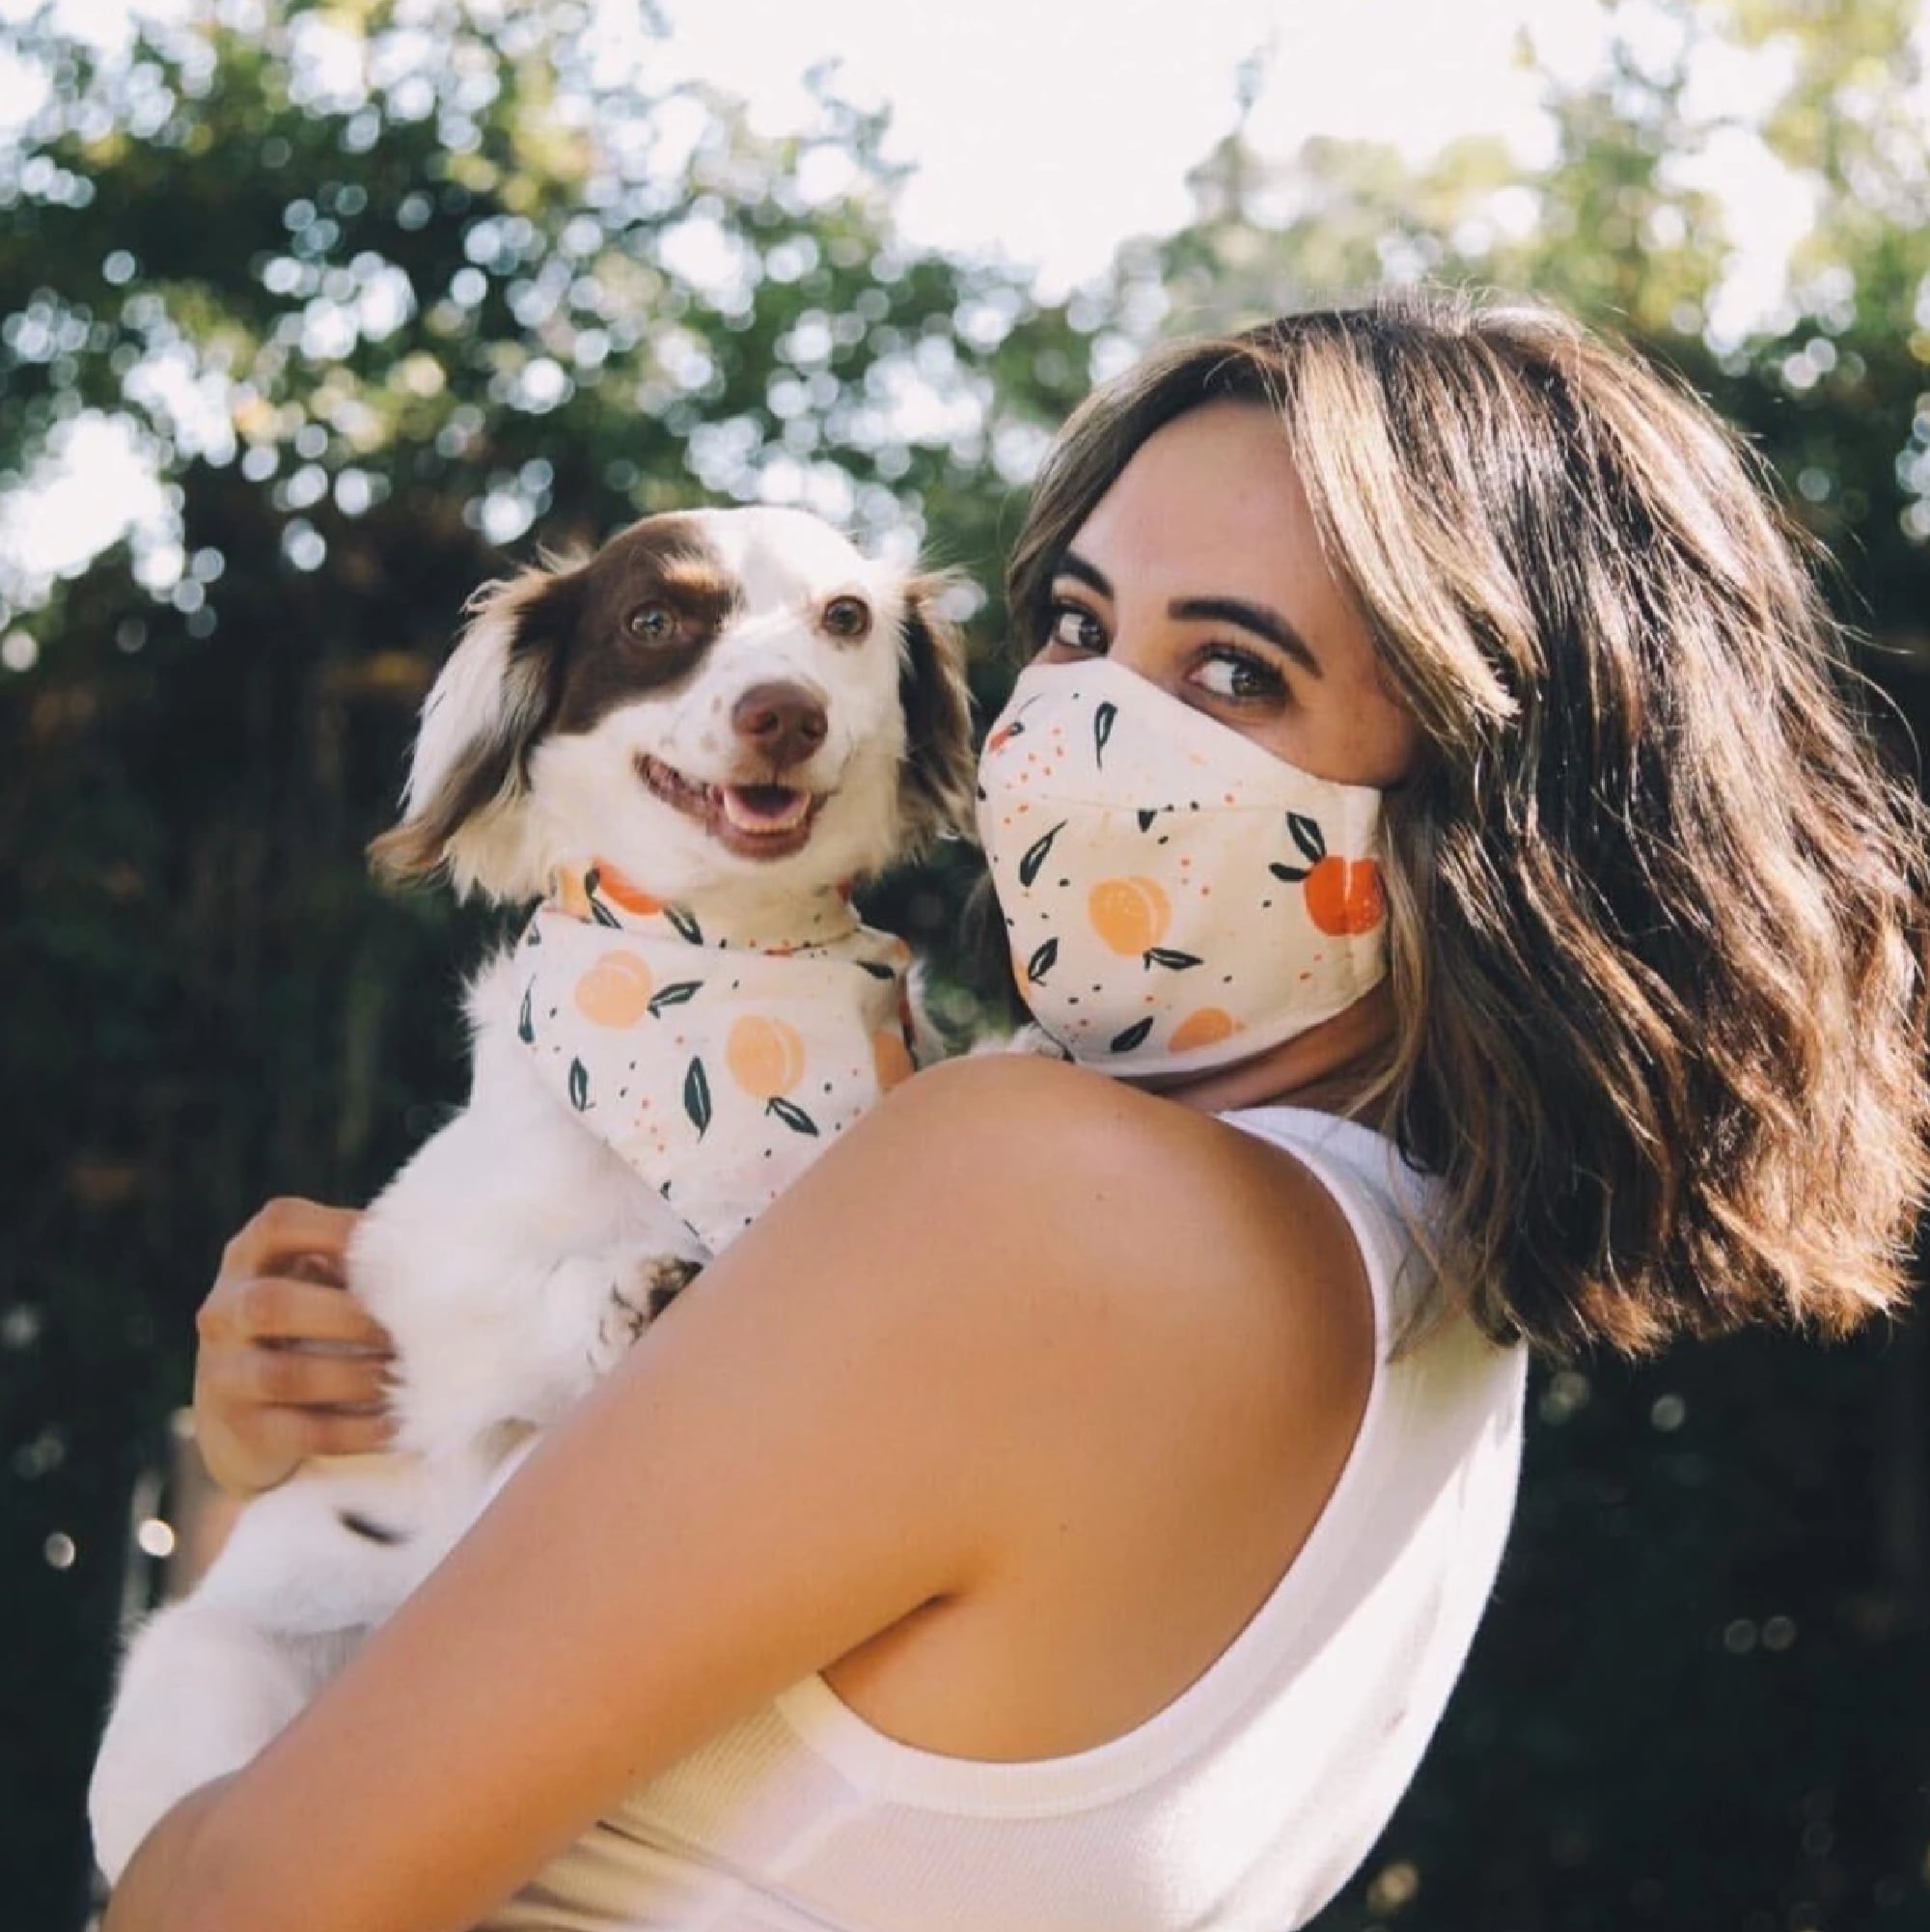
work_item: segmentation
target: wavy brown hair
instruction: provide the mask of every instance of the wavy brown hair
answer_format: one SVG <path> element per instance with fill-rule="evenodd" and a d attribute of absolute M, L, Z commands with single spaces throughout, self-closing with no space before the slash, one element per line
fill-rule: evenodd
<path fill-rule="evenodd" d="M 1925 1080 L 1927 814 L 1874 752 L 1847 649 L 1755 464 L 1704 405 L 1671 380 L 1548 308 L 1411 292 L 1165 348 L 1082 405 L 1046 460 L 1009 569 L 1009 603 L 1023 639 L 1043 637 L 1053 574 L 1067 542 L 1141 444 L 1163 424 L 1210 400 L 1250 399 L 1279 413 L 1331 562 L 1368 618 L 1386 682 L 1418 719 L 1425 745 L 1413 774 L 1387 797 L 1385 836 L 1396 1035 L 1370 1102 L 1407 1158 L 1442 1178 L 1446 1211 L 1430 1238 L 1446 1287 L 1497 1338 L 1523 1337 L 1561 1354 L 1594 1341 L 1631 1352 L 1767 1319 L 1835 1336 L 1901 1300 L 1913 1225 L 1930 1185 L 1930 1082 Z"/>

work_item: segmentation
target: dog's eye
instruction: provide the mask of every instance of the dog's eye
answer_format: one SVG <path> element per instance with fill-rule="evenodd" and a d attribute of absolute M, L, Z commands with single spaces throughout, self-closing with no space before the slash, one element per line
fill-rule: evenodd
<path fill-rule="evenodd" d="M 842 596 L 831 600 L 825 607 L 821 619 L 822 628 L 833 637 L 848 641 L 855 641 L 867 635 L 871 625 L 871 611 L 860 597 Z"/>
<path fill-rule="evenodd" d="M 632 635 L 650 643 L 668 642 L 676 635 L 678 628 L 677 615 L 670 606 L 661 602 L 650 602 L 638 607 L 629 613 L 625 621 L 626 627 Z"/>

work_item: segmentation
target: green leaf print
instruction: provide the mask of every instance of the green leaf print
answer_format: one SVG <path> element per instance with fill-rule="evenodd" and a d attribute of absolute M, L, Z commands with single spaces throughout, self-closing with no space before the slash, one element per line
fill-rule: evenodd
<path fill-rule="evenodd" d="M 1154 1023 L 1153 1016 L 1147 1016 L 1123 1031 L 1111 1040 L 1109 1050 L 1115 1053 L 1122 1053 L 1130 1051 L 1142 1044 L 1151 1032 Z"/>
<path fill-rule="evenodd" d="M 518 1037 L 526 1044 L 533 1044 L 535 1039 L 532 1009 L 533 986 L 525 989 L 521 1004 L 517 1028 Z"/>
<path fill-rule="evenodd" d="M 581 1113 L 589 1105 L 589 1074 L 580 1059 L 572 1058 L 568 1075 L 568 1094 L 573 1107 Z"/>
<path fill-rule="evenodd" d="M 1102 766 L 1104 751 L 1111 737 L 1117 714 L 1117 706 L 1109 701 L 1101 704 L 1094 714 L 1095 765 Z"/>
<path fill-rule="evenodd" d="M 701 1059 L 693 1059 L 685 1077 L 682 1095 L 685 1112 L 696 1127 L 701 1141 L 710 1122 L 712 1116 L 712 1103 L 709 1083 Z"/>
<path fill-rule="evenodd" d="M 1062 821 L 1030 847 L 1021 859 L 1018 875 L 1021 886 L 1029 888 L 1034 884 L 1044 863 L 1053 842 L 1067 821 Z"/>
<path fill-rule="evenodd" d="M 600 881 L 600 870 L 593 867 L 584 873 L 583 885 L 593 923 L 615 929 L 620 926 L 620 922 L 612 911 L 596 897 Z"/>
<path fill-rule="evenodd" d="M 774 1096 L 766 1104 L 766 1112 L 776 1117 L 794 1132 L 811 1137 L 818 1137 L 819 1129 L 810 1116 L 794 1103 L 781 1096 Z"/>
<path fill-rule="evenodd" d="M 661 1016 L 663 1009 L 688 1003 L 701 989 L 703 982 L 694 980 L 674 982 L 663 987 L 648 1000 L 647 1009 L 651 1016 Z"/>
<path fill-rule="evenodd" d="M 885 962 L 862 959 L 856 962 L 861 969 L 875 979 L 885 981 L 895 980 L 897 977 L 896 969 Z"/>
<path fill-rule="evenodd" d="M 673 905 L 665 907 L 665 917 L 683 940 L 692 945 L 703 945 L 703 934 L 696 919 L 685 909 Z"/>
<path fill-rule="evenodd" d="M 1147 966 L 1157 965 L 1173 970 L 1182 970 L 1202 963 L 1200 957 L 1181 951 L 1154 946 L 1144 954 L 1144 962 Z"/>
<path fill-rule="evenodd" d="M 1290 883 L 1303 883 L 1309 875 L 1310 868 L 1295 868 L 1275 862 L 1269 865 L 1269 870 L 1274 876 Z"/>
<path fill-rule="evenodd" d="M 1043 983 L 1045 975 L 1056 962 L 1059 950 L 1059 940 L 1055 937 L 1044 941 L 1033 953 L 1027 964 L 1026 975 L 1028 981 L 1034 984 Z"/>
<path fill-rule="evenodd" d="M 1322 832 L 1316 821 L 1304 814 L 1289 812 L 1287 815 L 1288 830 L 1296 845 L 1311 864 L 1317 864 L 1327 856 L 1327 849 Z"/>

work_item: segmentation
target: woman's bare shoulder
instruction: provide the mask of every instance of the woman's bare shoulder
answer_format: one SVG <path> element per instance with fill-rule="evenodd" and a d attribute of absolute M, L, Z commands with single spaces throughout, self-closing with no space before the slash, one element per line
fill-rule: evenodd
<path fill-rule="evenodd" d="M 1362 1278 L 1344 1218 L 1320 1182 L 1289 1154 L 1218 1119 L 1084 1069 L 1031 1055 L 980 1055 L 943 1063 L 908 1082 L 837 1151 L 840 1191 L 892 1178 L 887 1195 L 931 1232 L 1003 1245 L 1017 1228 L 1029 1241 L 1089 1253 L 1107 1275 L 1127 1283 L 1255 1273 L 1291 1289 L 1297 1278 L 1341 1273 L 1341 1298 L 1363 1299 Z"/>
<path fill-rule="evenodd" d="M 1013 1054 L 943 1063 L 901 1087 L 773 1210 L 773 1231 L 847 1248 L 854 1277 L 910 1315 L 925 1310 L 977 1358 L 1032 1393 L 1043 1431 L 1061 1418 L 1144 1434 L 1148 1403 L 1165 1409 L 1185 1447 L 1186 1416 L 1202 1407 L 1254 1424 L 1239 1438 L 1261 1459 L 1309 1453 L 1320 1460 L 1350 1437 L 1371 1375 L 1374 1321 L 1363 1265 L 1345 1217 L 1318 1179 L 1284 1152 L 1215 1118 L 1064 1063 Z M 1040 1365 L 1077 1364 L 1076 1386 L 1061 1386 Z"/>
<path fill-rule="evenodd" d="M 1352 1444 L 1373 1374 L 1373 1319 L 1364 1271 L 1344 1218 L 1319 1183 L 1288 1156 L 1215 1119 L 1060 1063 L 1012 1057 L 954 1062 L 907 1084 L 776 1210 L 831 1238 L 818 1217 L 896 1185 L 906 1190 L 852 1252 L 851 1292 L 883 1297 L 900 1344 L 880 1359 L 944 1385 L 950 1460 L 985 1511 L 978 1587 L 952 1598 L 939 1622 L 903 1627 L 840 1662 L 832 1682 L 879 1729 L 952 1756 L 1031 1757 L 1074 1752 L 1119 1736 L 1165 1706 L 1216 1658 L 1279 1581 L 1319 1512 Z M 830 1319 L 863 1326 L 848 1306 Z"/>

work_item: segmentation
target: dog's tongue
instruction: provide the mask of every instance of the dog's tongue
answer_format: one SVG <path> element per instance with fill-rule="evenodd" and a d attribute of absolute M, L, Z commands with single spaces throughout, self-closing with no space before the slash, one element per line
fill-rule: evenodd
<path fill-rule="evenodd" d="M 772 833 L 792 830 L 802 821 L 809 808 L 808 794 L 790 787 L 775 786 L 730 786 L 722 787 L 720 793 L 726 818 L 739 831 Z"/>

